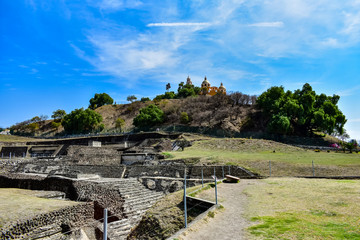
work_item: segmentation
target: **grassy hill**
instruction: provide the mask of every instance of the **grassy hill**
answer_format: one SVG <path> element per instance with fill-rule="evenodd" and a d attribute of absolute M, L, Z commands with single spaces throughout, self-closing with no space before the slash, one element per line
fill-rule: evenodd
<path fill-rule="evenodd" d="M 270 175 L 270 164 L 271 166 L 271 176 L 313 176 L 312 161 L 314 161 L 315 176 L 358 176 L 358 171 L 360 168 L 360 154 L 356 153 L 351 154 L 347 152 L 323 151 L 308 150 L 301 148 L 273 141 L 258 139 L 220 138 L 208 138 L 194 141 L 192 147 L 187 147 L 184 151 L 168 152 L 166 155 L 170 156 L 170 159 L 199 158 L 201 164 L 218 165 L 236 165 L 245 167 L 264 176 Z"/>

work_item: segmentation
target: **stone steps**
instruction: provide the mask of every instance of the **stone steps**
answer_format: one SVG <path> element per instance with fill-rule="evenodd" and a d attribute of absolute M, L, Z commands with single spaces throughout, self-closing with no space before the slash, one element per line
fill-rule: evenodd
<path fill-rule="evenodd" d="M 127 194 L 124 199 L 125 199 L 125 201 L 131 202 L 132 200 L 137 199 L 144 199 L 161 197 L 163 196 L 162 193 L 152 193 L 145 192 L 141 193 L 136 193 L 138 194 L 131 193 Z"/>
<path fill-rule="evenodd" d="M 158 200 L 163 197 L 163 193 L 154 191 L 148 189 L 144 186 L 136 179 L 122 179 L 122 180 L 111 183 L 111 188 L 117 188 L 119 192 L 124 198 L 125 201 L 123 206 L 125 218 L 117 221 L 112 222 L 108 224 L 108 235 L 109 239 L 119 240 L 126 239 L 132 228 L 136 227 L 147 210 Z"/>

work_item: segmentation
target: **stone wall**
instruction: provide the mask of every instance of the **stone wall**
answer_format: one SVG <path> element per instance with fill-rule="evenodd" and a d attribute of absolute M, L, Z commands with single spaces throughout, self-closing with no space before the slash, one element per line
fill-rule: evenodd
<path fill-rule="evenodd" d="M 64 192 L 67 198 L 72 200 L 93 201 L 97 202 L 98 206 L 104 208 L 108 208 L 111 213 L 117 215 L 121 216 L 123 211 L 122 207 L 124 200 L 117 189 L 112 189 L 111 186 L 107 186 L 92 182 L 77 180 L 61 177 L 50 177 L 46 178 L 41 176 L 22 174 L 12 174 L 10 175 L 0 175 L 0 187 L 5 188 L 19 188 L 23 189 L 36 190 L 59 191 Z"/>
<path fill-rule="evenodd" d="M 28 150 L 28 146 L 4 146 L 1 148 L 0 157 L 3 158 L 10 158 L 10 152 L 12 158 L 17 157 L 23 157 L 27 155 Z"/>
<path fill-rule="evenodd" d="M 183 164 L 182 161 L 177 161 L 176 164 L 167 164 L 166 161 L 159 161 L 159 165 L 133 165 L 129 166 L 121 165 L 82 165 L 74 164 L 73 162 L 62 159 L 58 161 L 51 160 L 47 161 L 37 161 L 33 163 L 26 162 L 26 163 L 20 165 L 17 172 L 32 173 L 51 175 L 60 175 L 75 178 L 79 175 L 84 174 L 89 174 L 98 175 L 101 177 L 109 178 L 138 177 L 151 176 L 181 178 L 184 176 L 184 169 L 187 168 L 187 175 L 191 178 L 201 178 L 201 171 L 202 169 L 204 178 L 210 178 L 214 173 L 214 168 L 219 179 L 228 174 L 241 178 L 259 178 L 260 176 L 249 171 L 241 167 L 235 166 L 210 166 L 188 165 Z"/>
<path fill-rule="evenodd" d="M 121 158 L 120 151 L 119 153 L 116 149 L 110 148 L 100 147 L 78 146 L 72 145 L 67 148 L 67 157 L 73 159 L 73 161 L 79 164 L 103 165 L 117 165 L 121 163 Z"/>
<path fill-rule="evenodd" d="M 161 165 L 149 166 L 140 165 L 136 166 L 130 166 L 126 167 L 126 171 L 125 176 L 130 177 L 156 176 L 167 177 L 172 177 L 179 178 L 184 176 L 184 171 L 186 166 L 188 178 L 202 178 L 201 170 L 203 170 L 203 174 L 204 178 L 208 178 L 214 175 L 214 168 L 217 178 L 221 178 L 228 174 L 241 178 L 258 178 L 259 176 L 243 168 L 236 166 L 196 166 L 174 165 Z"/>
<path fill-rule="evenodd" d="M 64 232 L 71 228 L 80 226 L 86 223 L 90 219 L 92 219 L 94 215 L 94 205 L 91 201 L 86 203 L 82 203 L 74 206 L 70 206 L 62 209 L 39 215 L 31 219 L 20 220 L 15 223 L 10 223 L 0 228 L 0 239 L 16 239 L 20 238 L 31 239 L 36 239 L 40 235 L 44 235 L 48 234 L 51 235 L 55 234 L 59 232 Z"/>
<path fill-rule="evenodd" d="M 170 133 L 150 132 L 142 133 L 124 134 L 120 135 L 100 136 L 102 135 L 86 137 L 72 138 L 57 139 L 45 141 L 38 141 L 28 142 L 27 145 L 36 145 L 41 144 L 39 145 L 48 144 L 61 144 L 80 145 L 84 145 L 84 146 L 88 145 L 88 141 L 91 140 L 96 141 L 100 141 L 104 144 L 112 144 L 126 141 L 137 142 L 142 141 L 146 139 L 162 139 L 160 138 L 177 139 L 182 133 Z"/>
<path fill-rule="evenodd" d="M 154 190 L 163 192 L 166 194 L 178 191 L 179 190 L 183 189 L 184 178 L 176 178 L 154 177 L 140 177 L 138 180 L 146 187 L 151 190 Z M 198 179 L 187 179 L 187 183 L 186 186 L 188 187 L 192 187 L 197 185 L 201 185 L 202 181 Z M 212 179 L 204 179 L 204 183 L 214 182 L 214 180 Z"/>

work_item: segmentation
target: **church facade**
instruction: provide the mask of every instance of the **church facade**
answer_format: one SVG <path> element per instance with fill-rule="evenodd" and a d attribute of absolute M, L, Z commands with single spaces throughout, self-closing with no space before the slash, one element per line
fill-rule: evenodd
<path fill-rule="evenodd" d="M 219 87 L 211 86 L 210 82 L 207 80 L 206 75 L 204 79 L 204 80 L 201 85 L 201 94 L 204 95 L 208 95 L 213 96 L 219 93 L 224 94 L 226 94 L 226 89 L 222 82 L 221 85 Z"/>

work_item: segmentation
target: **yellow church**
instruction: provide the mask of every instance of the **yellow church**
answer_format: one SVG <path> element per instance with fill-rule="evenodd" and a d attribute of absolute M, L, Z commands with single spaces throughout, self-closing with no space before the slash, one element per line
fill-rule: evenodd
<path fill-rule="evenodd" d="M 223 83 L 221 83 L 220 87 L 215 87 L 210 85 L 210 83 L 205 76 L 204 80 L 201 85 L 201 88 L 202 90 L 200 94 L 204 95 L 208 95 L 213 96 L 217 94 L 218 93 L 226 94 L 226 89 L 223 85 Z"/>

